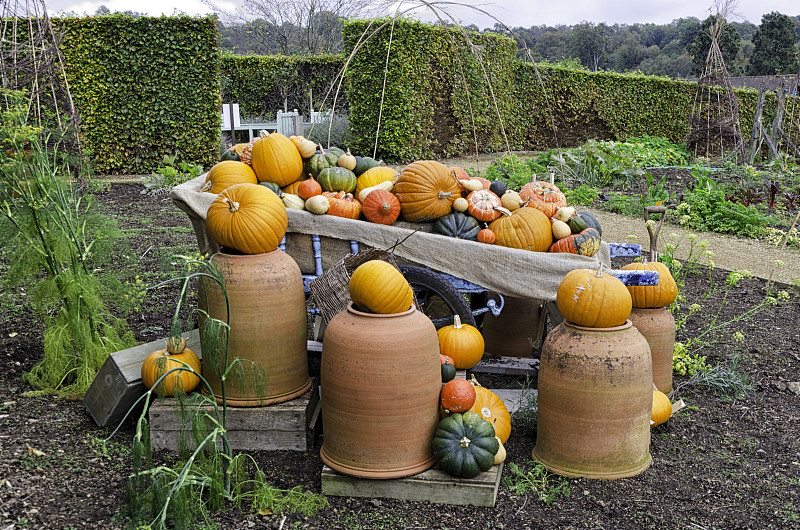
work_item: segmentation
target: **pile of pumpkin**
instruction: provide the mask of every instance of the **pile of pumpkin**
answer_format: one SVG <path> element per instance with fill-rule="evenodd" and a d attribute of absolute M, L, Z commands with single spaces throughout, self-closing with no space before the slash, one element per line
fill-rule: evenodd
<path fill-rule="evenodd" d="M 203 190 L 217 194 L 231 186 L 242 183 L 261 184 L 275 192 L 287 209 L 303 209 L 318 215 L 325 214 L 389 225 L 400 219 L 417 223 L 432 222 L 434 232 L 451 237 L 514 248 L 543 252 L 565 252 L 591 256 L 599 250 L 602 231 L 596 218 L 587 212 L 578 212 L 568 206 L 564 195 L 554 183 L 533 180 L 518 191 L 507 189 L 503 182 L 471 177 L 460 167 L 448 167 L 438 161 L 415 161 L 398 172 L 369 157 L 356 156 L 335 147 L 326 149 L 301 136 L 286 137 L 278 133 L 262 135 L 247 144 L 238 144 L 226 152 L 222 160 L 208 172 Z"/>
<path fill-rule="evenodd" d="M 440 396 L 440 421 L 432 441 L 435 460 L 444 471 L 454 476 L 471 478 L 504 461 L 506 454 L 503 444 L 507 441 L 511 430 L 510 414 L 502 400 L 493 392 L 480 386 L 473 376 L 471 380 L 456 378 L 457 370 L 473 368 L 482 358 L 485 345 L 480 331 L 473 326 L 461 323 L 459 315 L 455 315 L 453 324 L 437 330 L 443 384 Z M 381 314 L 399 313 L 410 309 L 413 299 L 413 291 L 401 272 L 388 262 L 371 259 L 355 269 L 349 281 L 350 298 L 358 310 Z"/>

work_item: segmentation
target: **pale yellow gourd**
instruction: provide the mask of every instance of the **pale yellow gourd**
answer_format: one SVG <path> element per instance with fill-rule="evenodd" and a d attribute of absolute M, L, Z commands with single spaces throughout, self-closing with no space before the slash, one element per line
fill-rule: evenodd
<path fill-rule="evenodd" d="M 330 202 L 327 197 L 321 195 L 317 195 L 311 197 L 305 201 L 305 209 L 313 213 L 318 215 L 322 215 L 326 213 L 330 207 Z"/>
<path fill-rule="evenodd" d="M 463 212 L 467 211 L 469 206 L 469 202 L 464 197 L 458 197 L 453 203 L 453 209 L 459 212 Z"/>
<path fill-rule="evenodd" d="M 362 203 L 364 202 L 369 193 L 375 190 L 380 189 L 391 192 L 394 186 L 394 180 L 387 180 L 370 187 L 362 189 L 358 194 L 356 198 Z"/>
<path fill-rule="evenodd" d="M 552 228 L 553 236 L 557 239 L 562 239 L 570 236 L 573 233 L 567 223 L 555 218 L 552 221 Z"/>

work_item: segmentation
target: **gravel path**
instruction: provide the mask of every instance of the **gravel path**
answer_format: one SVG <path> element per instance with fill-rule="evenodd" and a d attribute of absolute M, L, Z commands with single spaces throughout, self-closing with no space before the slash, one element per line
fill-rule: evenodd
<path fill-rule="evenodd" d="M 775 246 L 763 241 L 708 232 L 696 232 L 677 225 L 665 223 L 659 237 L 659 250 L 663 249 L 665 244 L 678 242 L 676 254 L 679 258 L 686 259 L 690 251 L 689 234 L 696 234 L 698 242 L 703 241 L 707 242 L 709 251 L 714 254 L 713 261 L 716 267 L 728 270 L 747 270 L 757 277 L 768 279 L 774 267 L 773 281 L 790 284 L 794 278 L 800 280 L 800 250 L 789 248 L 782 250 Z M 612 242 L 631 242 L 641 244 L 645 253 L 649 250 L 649 236 L 643 220 L 609 213 L 601 210 L 588 210 L 597 217 L 603 229 L 603 239 Z M 773 266 L 775 259 L 783 262 L 783 266 Z M 696 247 L 695 256 L 699 255 Z"/>

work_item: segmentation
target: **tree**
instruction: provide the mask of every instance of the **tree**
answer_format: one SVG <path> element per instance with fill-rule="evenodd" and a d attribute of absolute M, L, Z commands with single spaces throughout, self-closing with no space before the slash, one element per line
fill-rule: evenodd
<path fill-rule="evenodd" d="M 371 16 L 374 2 L 370 0 L 296 0 L 292 2 L 281 0 L 249 0 L 232 12 L 215 5 L 214 0 L 203 0 L 204 4 L 219 12 L 226 25 L 246 27 L 251 38 L 259 43 L 255 48 L 262 48 L 272 54 L 295 55 L 312 55 L 328 53 L 338 53 L 342 51 L 342 19 L 358 17 L 362 18 Z"/>
<path fill-rule="evenodd" d="M 693 63 L 692 74 L 697 75 L 702 74 L 711 44 L 711 27 L 718 15 L 712 15 L 702 22 L 692 43 L 686 49 L 692 57 Z M 724 20 L 718 43 L 719 47 L 728 72 L 732 75 L 741 75 L 741 69 L 735 61 L 740 50 L 741 44 L 741 37 L 733 25 Z"/>
<path fill-rule="evenodd" d="M 596 26 L 592 23 L 584 21 L 574 27 L 569 37 L 568 44 L 568 49 L 571 56 L 579 59 L 583 65 L 596 72 L 604 62 L 609 33 L 608 28 L 605 24 L 600 24 Z"/>
<path fill-rule="evenodd" d="M 762 16 L 761 24 L 753 37 L 753 52 L 748 67 L 747 73 L 754 76 L 783 74 L 794 74 L 798 72 L 798 62 L 795 43 L 797 36 L 793 19 L 786 15 L 775 12 L 771 12 Z"/>

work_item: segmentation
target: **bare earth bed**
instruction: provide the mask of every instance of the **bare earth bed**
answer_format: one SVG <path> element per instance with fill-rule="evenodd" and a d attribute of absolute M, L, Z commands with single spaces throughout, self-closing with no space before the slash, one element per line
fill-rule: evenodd
<path fill-rule="evenodd" d="M 800 318 L 797 292 L 791 290 L 791 302 L 775 305 L 733 329 L 719 330 L 723 342 L 702 352 L 711 364 L 727 361 L 732 353 L 740 354 L 740 369 L 756 384 L 752 398 L 730 401 L 698 387 L 685 387 L 679 394 L 688 406 L 651 434 L 652 466 L 637 477 L 613 481 L 566 479 L 570 496 L 558 495 L 550 505 L 537 500 L 536 495 L 514 496 L 501 484 L 495 508 L 479 508 L 382 499 L 328 498 L 330 506 L 313 517 L 247 514 L 232 510 L 214 516 L 220 528 L 323 528 L 328 529 L 483 528 L 800 528 L 800 345 L 797 340 Z M 20 379 L 42 356 L 40 325 L 31 317 L 21 292 L 3 294 L 0 318 L 0 528 L 122 528 L 125 480 L 131 468 L 129 448 L 133 428 L 126 424 L 105 452 L 96 440 L 108 436 L 110 429 L 97 428 L 81 402 L 48 397 L 26 398 L 21 393 L 31 389 Z M 147 281 L 147 271 L 172 270 L 171 254 L 197 247 L 187 218 L 169 203 L 140 194 L 140 184 L 114 184 L 97 196 L 121 227 L 132 234 L 128 266 L 135 266 Z M 719 312 L 718 322 L 725 322 L 762 301 L 766 283 L 759 278 L 742 281 L 723 302 L 721 295 L 703 296 L 724 280 L 727 268 L 739 268 L 717 253 L 717 270 L 690 275 L 685 288 L 686 306 L 697 302 L 704 308 L 679 331 L 678 341 L 693 337 Z M 318 452 L 322 439 L 319 434 L 312 452 L 260 452 L 253 455 L 275 486 L 287 488 L 298 485 L 319 493 L 322 464 Z M 151 341 L 166 335 L 177 288 L 170 287 L 149 293 L 144 311 L 127 318 L 138 340 Z M 515 424 L 507 448 L 510 462 L 525 465 L 536 442 L 535 425 Z M 520 378 L 493 378 L 491 386 L 519 387 Z M 731 333 L 742 330 L 744 343 L 730 341 Z M 318 362 L 311 358 L 312 377 L 318 375 Z M 675 385 L 686 379 L 675 375 Z"/>

